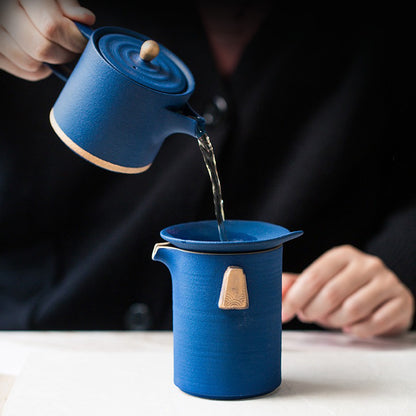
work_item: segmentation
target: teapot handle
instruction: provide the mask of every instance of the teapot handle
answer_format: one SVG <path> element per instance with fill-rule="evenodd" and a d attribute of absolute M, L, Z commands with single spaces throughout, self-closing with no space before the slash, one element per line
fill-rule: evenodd
<path fill-rule="evenodd" d="M 65 82 L 67 81 L 72 71 L 71 70 L 67 65 L 63 64 L 52 64 L 46 63 L 46 65 L 50 67 L 55 75 L 59 78 Z M 90 38 L 94 30 L 90 27 L 80 23 L 76 22 L 74 22 L 77 27 L 82 34 L 83 35 L 88 39 Z"/>

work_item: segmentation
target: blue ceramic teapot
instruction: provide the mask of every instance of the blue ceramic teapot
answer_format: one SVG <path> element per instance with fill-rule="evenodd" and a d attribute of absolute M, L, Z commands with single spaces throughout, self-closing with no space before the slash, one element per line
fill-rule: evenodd
<path fill-rule="evenodd" d="M 168 242 L 155 244 L 152 259 L 163 263 L 169 268 L 172 278 L 173 301 L 174 366 L 174 383 L 183 391 L 193 395 L 215 399 L 237 399 L 266 394 L 277 388 L 281 382 L 281 304 L 282 244 L 303 234 L 302 230 L 291 232 L 277 225 L 255 221 L 225 220 L 228 241 L 220 241 L 216 221 L 204 221 L 179 224 L 162 230 L 161 237 Z"/>
<path fill-rule="evenodd" d="M 201 136 L 205 120 L 196 114 L 187 103 L 194 89 L 195 83 L 191 72 L 181 60 L 166 48 L 143 35 L 126 29 L 115 27 L 104 27 L 93 30 L 77 22 L 78 29 L 90 40 L 71 74 L 66 73 L 61 66 L 50 65 L 56 74 L 66 83 L 50 113 L 50 121 L 53 128 L 62 141 L 79 155 L 98 166 L 112 171 L 126 173 L 138 173 L 147 170 L 150 166 L 166 137 L 174 133 L 183 133 L 196 137 Z"/>

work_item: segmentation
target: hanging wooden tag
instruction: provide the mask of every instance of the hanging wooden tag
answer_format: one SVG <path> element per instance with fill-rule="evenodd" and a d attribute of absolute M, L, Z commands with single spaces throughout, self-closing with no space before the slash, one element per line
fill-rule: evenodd
<path fill-rule="evenodd" d="M 219 299 L 218 306 L 220 309 L 233 310 L 238 310 L 247 309 L 249 306 L 246 277 L 242 268 L 237 266 L 229 266 L 225 272 L 223 278 L 222 286 Z"/>

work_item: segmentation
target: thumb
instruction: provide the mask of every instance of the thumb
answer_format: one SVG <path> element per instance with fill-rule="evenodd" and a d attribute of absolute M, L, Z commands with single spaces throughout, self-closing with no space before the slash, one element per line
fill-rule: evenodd
<path fill-rule="evenodd" d="M 58 3 L 61 9 L 64 16 L 70 19 L 83 24 L 91 26 L 95 23 L 96 18 L 93 12 L 88 9 L 83 7 L 79 4 L 77 0 L 58 0 Z"/>
<path fill-rule="evenodd" d="M 296 280 L 298 278 L 299 274 L 291 273 L 283 273 L 282 276 L 282 298 L 284 298 L 286 294 L 289 289 L 293 284 Z"/>

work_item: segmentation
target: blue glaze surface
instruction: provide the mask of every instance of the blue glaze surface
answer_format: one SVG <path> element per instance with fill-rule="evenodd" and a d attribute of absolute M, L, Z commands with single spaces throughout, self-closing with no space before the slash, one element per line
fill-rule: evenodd
<path fill-rule="evenodd" d="M 152 258 L 165 264 L 169 269 L 172 277 L 173 299 L 174 372 L 174 383 L 184 392 L 197 396 L 214 399 L 238 399 L 263 395 L 276 389 L 281 382 L 281 286 L 283 242 L 300 236 L 302 231 L 292 232 L 277 225 L 256 221 L 226 220 L 227 234 L 236 237 L 232 242 L 219 241 L 216 221 L 204 221 L 185 223 L 166 228 L 160 233 L 169 243 L 156 244 Z M 225 272 L 230 265 L 242 268 L 246 278 L 249 304 L 248 309 L 219 309 L 218 304 Z M 267 245 L 268 249 L 257 251 L 263 244 Z"/>
<path fill-rule="evenodd" d="M 154 68 L 146 68 L 145 61 L 143 69 L 130 75 L 126 67 L 133 61 L 137 60 L 131 48 L 134 41 L 139 45 L 149 37 L 126 29 L 114 27 L 103 27 L 93 31 L 85 49 L 54 105 L 54 115 L 57 125 L 69 139 L 91 155 L 115 165 L 130 168 L 144 167 L 152 163 L 165 139 L 173 133 L 184 133 L 194 137 L 198 137 L 201 120 L 187 103 L 194 90 L 195 84 L 192 74 L 183 62 L 167 49 L 160 45 L 161 52 L 155 60 Z M 116 44 L 121 44 L 120 38 L 125 38 L 127 48 L 119 51 L 128 55 L 117 57 L 115 50 L 111 54 L 104 40 L 104 51 L 100 51 L 100 41 L 106 37 L 118 39 Z M 103 57 L 102 52 L 108 54 Z"/>
<path fill-rule="evenodd" d="M 218 226 L 215 220 L 202 221 L 183 223 L 168 227 L 162 230 L 160 234 L 162 238 L 177 247 L 189 250 L 208 252 L 242 252 L 266 250 L 277 246 L 302 235 L 304 231 L 290 231 L 282 226 L 260 221 L 238 220 L 225 220 L 224 224 L 227 236 L 227 240 L 223 241 L 219 240 Z"/>
<path fill-rule="evenodd" d="M 153 258 L 166 264 L 172 274 L 173 304 L 174 363 L 174 383 L 183 391 L 198 396 L 216 399 L 237 399 L 265 394 L 277 388 L 281 382 L 281 283 L 282 247 L 272 250 L 243 254 L 206 254 L 186 251 L 171 247 L 161 247 Z M 242 267 L 246 276 L 249 304 L 249 308 L 244 310 L 224 310 L 217 307 L 224 273 L 230 265 Z"/>

